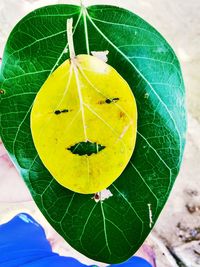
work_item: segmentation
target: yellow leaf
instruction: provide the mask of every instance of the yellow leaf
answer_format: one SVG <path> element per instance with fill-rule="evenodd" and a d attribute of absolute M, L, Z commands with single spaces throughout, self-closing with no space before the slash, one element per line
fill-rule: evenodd
<path fill-rule="evenodd" d="M 135 99 L 129 86 L 125 80 L 120 76 L 116 70 L 96 57 L 87 55 L 80 55 L 71 60 L 67 60 L 52 73 L 41 88 L 36 97 L 31 114 L 31 127 L 34 144 L 43 163 L 57 181 L 65 187 L 73 191 L 86 194 L 98 192 L 106 188 L 118 178 L 125 168 L 129 161 L 134 149 L 136 137 L 137 119 L 137 111 Z"/>

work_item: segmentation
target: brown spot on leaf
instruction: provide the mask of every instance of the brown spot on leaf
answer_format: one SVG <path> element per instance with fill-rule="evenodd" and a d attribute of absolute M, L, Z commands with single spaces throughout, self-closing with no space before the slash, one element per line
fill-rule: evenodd
<path fill-rule="evenodd" d="M 97 192 L 94 196 L 94 199 L 99 200 L 100 198 L 99 192 L 98 194 Z"/>
<path fill-rule="evenodd" d="M 91 199 L 95 200 L 97 203 L 100 199 L 100 195 L 97 191 L 97 193 L 95 193 L 93 197 Z"/>
<path fill-rule="evenodd" d="M 120 110 L 120 115 L 119 113 L 120 118 L 121 118 L 125 117 L 125 113 L 121 111 Z"/>
<path fill-rule="evenodd" d="M 101 104 L 100 105 L 105 103 L 105 101 L 101 100 L 97 102 L 99 103 L 97 104 Z"/>

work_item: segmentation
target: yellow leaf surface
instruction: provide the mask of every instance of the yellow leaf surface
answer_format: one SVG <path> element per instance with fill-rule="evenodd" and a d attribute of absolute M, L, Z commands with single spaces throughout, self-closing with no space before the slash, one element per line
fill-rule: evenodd
<path fill-rule="evenodd" d="M 42 86 L 35 99 L 31 114 L 31 127 L 34 144 L 43 163 L 57 181 L 65 187 L 73 191 L 86 194 L 98 192 L 106 188 L 118 178 L 125 168 L 129 161 L 134 149 L 136 137 L 137 119 L 137 111 L 135 99 L 129 86 L 125 80 L 120 76 L 116 70 L 96 57 L 85 55 L 79 55 L 73 60 L 67 60 L 53 72 Z M 89 146 L 97 149 L 92 152 L 87 150 Z M 82 153 L 78 152 L 82 148 Z"/>

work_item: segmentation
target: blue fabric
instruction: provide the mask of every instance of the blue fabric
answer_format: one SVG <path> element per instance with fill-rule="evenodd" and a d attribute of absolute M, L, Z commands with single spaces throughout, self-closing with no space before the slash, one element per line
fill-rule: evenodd
<path fill-rule="evenodd" d="M 45 233 L 43 229 L 32 217 L 25 213 L 21 213 L 5 224 L 0 225 L 0 267 L 67 267 L 65 266 L 74 267 L 82 267 L 87 266 L 77 261 L 76 259 L 68 257 L 62 257 L 57 254 L 52 252 L 50 244 L 46 238 Z M 127 267 L 131 266 L 138 267 L 150 267 L 152 266 L 143 259 L 138 257 L 133 257 L 127 261 L 121 264 L 114 264 L 109 267 L 115 267 L 120 266 Z"/>
<path fill-rule="evenodd" d="M 45 233 L 43 229 L 32 217 L 27 214 L 19 214 L 7 223 L 0 226 L 0 266 L 3 267 L 61 267 L 71 266 L 69 267 L 82 267 L 86 265 L 80 263 L 76 260 L 72 258 L 62 257 L 57 254 L 52 252 L 50 244 L 46 238 Z"/>

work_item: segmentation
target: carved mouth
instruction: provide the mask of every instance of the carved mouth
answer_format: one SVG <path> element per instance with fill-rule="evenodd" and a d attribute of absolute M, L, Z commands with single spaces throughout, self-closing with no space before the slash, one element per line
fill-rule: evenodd
<path fill-rule="evenodd" d="M 76 154 L 82 156 L 86 155 L 90 156 L 90 155 L 99 153 L 102 150 L 106 147 L 100 144 L 95 143 L 97 142 L 92 143 L 94 142 L 86 141 L 88 142 L 81 142 L 77 143 L 74 145 L 66 149 L 69 150 L 74 154 Z"/>

